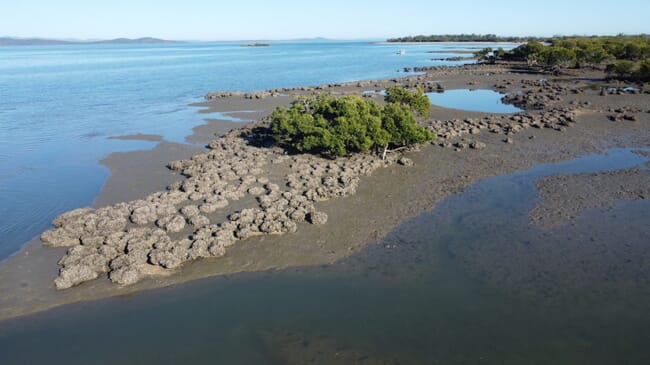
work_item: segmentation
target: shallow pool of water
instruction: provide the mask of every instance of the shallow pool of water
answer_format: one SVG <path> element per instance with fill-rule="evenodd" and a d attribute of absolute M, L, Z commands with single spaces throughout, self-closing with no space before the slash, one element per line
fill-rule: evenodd
<path fill-rule="evenodd" d="M 505 104 L 500 99 L 505 95 L 494 91 L 482 89 L 458 89 L 456 90 L 447 90 L 442 93 L 427 93 L 430 99 L 432 104 L 448 108 L 471 111 L 494 113 L 515 113 L 523 111 L 513 105 Z"/>
<path fill-rule="evenodd" d="M 142 364 L 207 363 L 248 364 L 384 364 L 388 363 L 413 364 L 645 364 L 650 362 L 650 288 L 648 271 L 634 269 L 633 263 L 650 259 L 647 243 L 650 239 L 650 204 L 646 201 L 620 202 L 608 211 L 587 211 L 572 224 L 549 231 L 528 224 L 528 213 L 536 201 L 535 179 L 556 173 L 581 173 L 628 168 L 645 164 L 649 159 L 624 148 L 563 163 L 540 165 L 526 171 L 487 179 L 440 203 L 435 209 L 403 224 L 379 244 L 371 246 L 359 254 L 327 267 L 289 269 L 276 272 L 241 274 L 202 280 L 175 287 L 146 292 L 139 295 L 71 305 L 29 317 L 0 322 L 0 364 L 48 363 L 83 364 L 136 363 Z"/>

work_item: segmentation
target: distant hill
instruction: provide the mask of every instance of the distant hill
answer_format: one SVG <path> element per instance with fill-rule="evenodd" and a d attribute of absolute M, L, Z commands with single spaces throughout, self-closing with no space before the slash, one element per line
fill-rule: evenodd
<path fill-rule="evenodd" d="M 58 40 L 54 40 L 33 38 L 28 38 L 26 39 L 20 38 L 0 37 L 0 46 L 9 46 L 32 45 L 58 45 L 71 44 L 71 42 Z"/>
<path fill-rule="evenodd" d="M 90 42 L 96 44 L 148 44 L 171 43 L 183 43 L 179 41 L 164 40 L 156 38 L 148 37 L 141 38 L 133 39 L 124 38 L 120 38 L 109 40 Z"/>
<path fill-rule="evenodd" d="M 148 37 L 134 39 L 120 38 L 108 40 L 90 41 L 72 41 L 51 39 L 33 38 L 24 38 L 0 37 L 0 46 L 35 46 L 58 45 L 69 45 L 102 44 L 156 44 L 177 43 L 181 43 L 181 42 Z"/>

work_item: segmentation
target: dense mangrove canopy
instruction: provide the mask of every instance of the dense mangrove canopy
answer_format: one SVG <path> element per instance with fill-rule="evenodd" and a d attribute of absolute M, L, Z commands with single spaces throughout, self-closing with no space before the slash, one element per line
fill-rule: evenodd
<path fill-rule="evenodd" d="M 279 107 L 271 115 L 271 134 L 277 142 L 301 152 L 317 153 L 330 157 L 345 156 L 355 152 L 382 151 L 384 157 L 389 147 L 401 147 L 423 142 L 436 138 L 433 133 L 418 123 L 418 119 L 429 115 L 430 101 L 421 89 L 414 92 L 398 87 L 393 87 L 386 90 L 385 106 L 371 100 L 366 100 L 358 96 L 348 96 L 336 97 L 324 94 L 311 97 L 302 97 L 292 103 L 289 108 Z"/>

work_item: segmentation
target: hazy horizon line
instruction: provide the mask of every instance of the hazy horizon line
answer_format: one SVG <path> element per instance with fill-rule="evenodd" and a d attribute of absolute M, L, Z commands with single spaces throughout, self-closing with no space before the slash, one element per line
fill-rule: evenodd
<path fill-rule="evenodd" d="M 168 41 L 181 42 L 230 42 L 263 41 L 289 41 L 312 40 L 351 41 L 378 41 L 396 38 L 412 37 L 421 35 L 428 36 L 469 35 L 473 34 L 480 35 L 485 35 L 482 33 L 432 33 L 430 34 L 413 34 L 397 36 L 354 37 L 348 37 L 342 38 L 317 36 L 309 37 L 287 38 L 244 38 L 220 39 L 164 38 L 150 35 L 144 36 L 119 36 L 103 38 L 92 38 L 58 37 L 28 36 L 6 35 L 0 36 L 0 38 L 8 38 L 24 40 L 32 39 L 39 40 L 64 41 L 73 42 L 87 42 L 106 41 L 118 39 L 128 39 L 133 40 L 150 38 Z M 615 36 L 622 35 L 630 36 L 639 35 L 649 35 L 645 33 L 621 33 L 571 34 L 535 35 L 530 34 L 524 35 L 514 35 L 510 34 L 506 35 L 500 34 L 496 34 L 497 37 L 517 37 L 521 38 L 532 37 L 542 38 L 565 37 Z"/>

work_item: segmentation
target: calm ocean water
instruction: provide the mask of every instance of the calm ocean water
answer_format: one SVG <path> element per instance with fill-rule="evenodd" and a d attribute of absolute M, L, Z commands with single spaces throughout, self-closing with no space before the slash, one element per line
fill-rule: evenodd
<path fill-rule="evenodd" d="M 91 204 L 110 172 L 97 162 L 112 152 L 149 149 L 155 145 L 151 142 L 110 140 L 109 136 L 139 133 L 160 134 L 168 141 L 181 142 L 204 119 L 189 104 L 200 100 L 207 92 L 219 90 L 251 91 L 273 88 L 395 77 L 404 74 L 397 71 L 406 67 L 460 63 L 430 60 L 458 56 L 444 51 L 481 48 L 479 44 L 445 45 L 384 45 L 365 42 L 279 42 L 270 47 L 241 47 L 239 43 L 152 45 L 119 45 L 12 47 L 0 48 L 0 218 L 0 260 L 17 251 L 22 244 L 49 227 L 52 218 L 64 211 Z M 406 55 L 396 55 L 398 48 L 406 48 Z"/>

